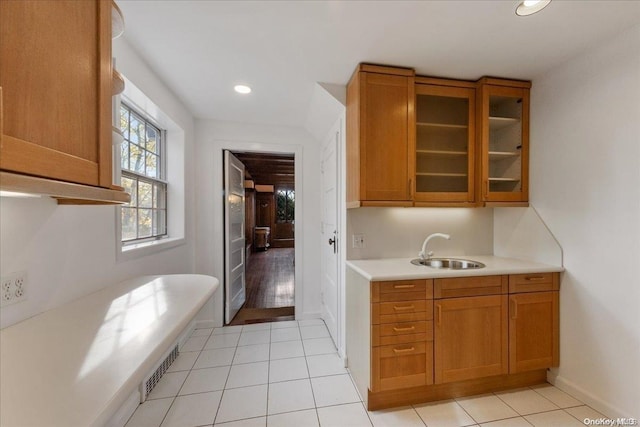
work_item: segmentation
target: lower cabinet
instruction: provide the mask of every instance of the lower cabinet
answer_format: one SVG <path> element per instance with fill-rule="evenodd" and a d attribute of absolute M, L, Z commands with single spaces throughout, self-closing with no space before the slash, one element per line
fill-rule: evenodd
<path fill-rule="evenodd" d="M 414 281 L 399 281 L 375 282 L 371 284 L 371 380 L 370 389 L 375 392 L 392 390 L 433 384 L 433 280 L 416 280 Z"/>
<path fill-rule="evenodd" d="M 557 290 L 550 292 L 535 292 L 510 295 L 509 300 L 509 372 L 515 373 L 558 366 L 559 362 L 559 298 Z"/>
<path fill-rule="evenodd" d="M 508 335 L 507 312 L 508 308 L 506 295 L 494 295 L 436 300 L 435 305 L 435 384 L 459 381 L 508 373 Z"/>
<path fill-rule="evenodd" d="M 350 372 L 368 408 L 372 410 L 533 385 L 546 381 L 546 370 L 559 364 L 558 338 L 559 334 L 559 272 L 527 275 L 506 275 L 419 280 L 369 282 L 357 273 L 347 269 L 347 356 Z"/>

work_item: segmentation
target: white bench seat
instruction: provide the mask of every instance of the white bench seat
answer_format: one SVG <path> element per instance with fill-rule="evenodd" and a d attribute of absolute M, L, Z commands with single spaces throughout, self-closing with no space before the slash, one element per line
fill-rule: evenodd
<path fill-rule="evenodd" d="M 8 427 L 21 426 L 90 426 L 106 424 L 136 389 L 187 327 L 218 287 L 218 280 L 209 276 L 185 274 L 139 277 L 104 289 L 4 329 L 0 333 L 0 425 Z"/>

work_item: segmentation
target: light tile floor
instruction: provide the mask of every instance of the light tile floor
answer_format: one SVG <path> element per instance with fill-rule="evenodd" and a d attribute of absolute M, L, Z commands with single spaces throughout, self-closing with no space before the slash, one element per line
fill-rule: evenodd
<path fill-rule="evenodd" d="M 144 404 L 140 405 L 126 426 L 171 427 L 222 426 L 226 427 L 281 426 L 303 427 L 322 426 L 356 427 L 467 426 L 498 427 L 542 426 L 557 427 L 581 426 L 584 418 L 605 417 L 574 398 L 549 384 L 522 389 L 371 412 L 366 410 L 339 356 L 322 320 L 303 320 L 195 330 L 178 357 Z"/>

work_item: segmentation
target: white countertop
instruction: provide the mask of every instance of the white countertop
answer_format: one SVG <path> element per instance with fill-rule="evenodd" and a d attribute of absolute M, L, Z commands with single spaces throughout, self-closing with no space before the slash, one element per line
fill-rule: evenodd
<path fill-rule="evenodd" d="M 492 256 L 468 256 L 451 256 L 450 258 L 466 259 L 481 262 L 487 266 L 480 269 L 458 270 L 432 268 L 427 266 L 419 266 L 409 263 L 414 258 L 371 259 L 346 261 L 348 266 L 370 281 L 400 280 L 476 276 L 554 272 L 560 272 L 565 271 L 562 267 L 517 259 Z M 439 254 L 433 258 L 449 258 L 448 256 Z"/>
<path fill-rule="evenodd" d="M 189 274 L 141 277 L 114 285 L 4 329 L 0 333 L 0 425 L 9 427 L 20 426 L 83 426 L 104 425 L 142 381 L 213 294 L 219 284 L 217 279 L 209 276 Z"/>

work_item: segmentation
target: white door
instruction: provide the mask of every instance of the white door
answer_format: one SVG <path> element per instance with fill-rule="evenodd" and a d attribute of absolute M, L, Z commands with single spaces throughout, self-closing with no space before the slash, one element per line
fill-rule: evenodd
<path fill-rule="evenodd" d="M 225 277 L 224 283 L 225 297 L 225 323 L 229 323 L 237 313 L 244 303 L 246 298 L 245 285 L 245 249 L 244 218 L 245 214 L 244 183 L 244 165 L 226 149 L 224 153 L 225 173 Z"/>
<path fill-rule="evenodd" d="M 339 127 L 332 131 L 323 146 L 321 169 L 322 175 L 322 191 L 321 195 L 322 211 L 322 254 L 321 258 L 322 276 L 322 292 L 323 312 L 322 316 L 332 337 L 335 344 L 339 345 L 337 333 L 339 321 L 338 314 L 338 259 L 337 210 L 337 148 L 340 135 Z"/>

